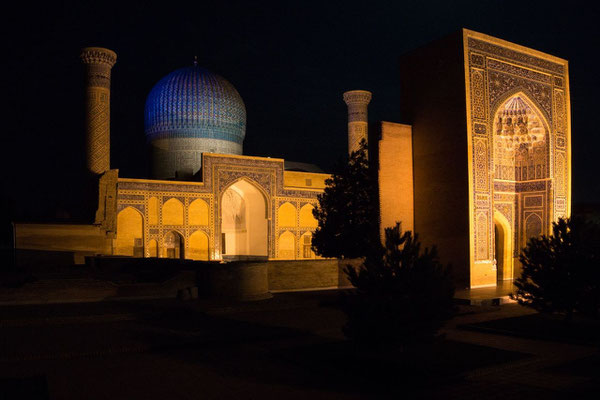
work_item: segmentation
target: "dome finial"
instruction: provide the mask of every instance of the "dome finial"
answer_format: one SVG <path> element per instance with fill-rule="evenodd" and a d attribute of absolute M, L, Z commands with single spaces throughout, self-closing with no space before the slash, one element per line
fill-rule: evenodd
<path fill-rule="evenodd" d="M 198 66 L 198 57 L 196 54 L 194 57 L 194 63 L 193 61 L 194 67 L 196 67 Z"/>

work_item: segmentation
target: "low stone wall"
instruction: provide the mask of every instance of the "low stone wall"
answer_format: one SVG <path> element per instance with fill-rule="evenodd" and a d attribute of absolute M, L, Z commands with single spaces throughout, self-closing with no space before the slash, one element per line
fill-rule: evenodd
<path fill-rule="evenodd" d="M 347 264 L 360 266 L 361 260 L 278 260 L 263 262 L 235 262 L 223 263 L 182 260 L 117 257 L 87 257 L 87 265 L 81 267 L 81 274 L 74 274 L 73 271 L 56 269 L 63 277 L 54 278 L 42 275 L 40 280 L 23 284 L 18 287 L 8 287 L 0 289 L 0 304 L 52 303 L 96 301 L 131 298 L 153 298 L 176 297 L 180 291 L 193 288 L 200 297 L 225 298 L 243 300 L 258 300 L 271 297 L 271 293 L 284 292 L 352 288 L 343 269 Z M 67 278 L 70 274 L 80 278 Z"/>
<path fill-rule="evenodd" d="M 62 263 L 66 265 L 83 264 L 86 256 L 97 254 L 111 254 L 111 241 L 100 227 L 93 225 L 55 224 L 38 224 L 16 223 L 15 228 L 15 246 L 17 250 L 17 265 L 23 265 L 48 262 Z"/>
<path fill-rule="evenodd" d="M 196 285 L 196 273 L 192 271 L 181 271 L 171 278 L 163 282 L 124 284 L 116 284 L 107 280 L 89 279 L 49 279 L 28 283 L 18 288 L 3 288 L 0 292 L 0 305 L 25 304 L 65 303 L 76 302 L 90 302 L 125 299 L 168 298 L 175 298 L 180 290 L 186 290 Z"/>
<path fill-rule="evenodd" d="M 268 266 L 269 291 L 273 292 L 278 292 L 348 288 L 352 286 L 343 270 L 346 264 L 359 265 L 361 260 L 347 260 L 327 259 L 325 260 L 269 261 Z"/>

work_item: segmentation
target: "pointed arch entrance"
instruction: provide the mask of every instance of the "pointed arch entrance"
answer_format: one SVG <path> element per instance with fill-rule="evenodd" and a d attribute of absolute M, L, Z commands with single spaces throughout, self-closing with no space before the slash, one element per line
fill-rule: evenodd
<path fill-rule="evenodd" d="M 242 179 L 229 186 L 223 193 L 220 202 L 221 224 L 221 252 L 224 259 L 266 258 L 268 254 L 268 220 L 267 216 L 268 210 L 266 197 L 254 184 Z"/>
<path fill-rule="evenodd" d="M 511 227 L 509 221 L 500 212 L 496 211 L 494 214 L 494 229 L 495 237 L 494 242 L 495 256 L 497 272 L 497 280 L 499 281 L 510 280 L 514 278 L 514 271 L 513 244 L 514 239 Z"/>

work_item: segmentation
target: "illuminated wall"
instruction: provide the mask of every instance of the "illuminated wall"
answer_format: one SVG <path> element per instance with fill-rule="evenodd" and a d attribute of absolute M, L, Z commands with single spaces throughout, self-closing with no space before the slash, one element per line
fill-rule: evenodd
<path fill-rule="evenodd" d="M 212 260 L 240 256 L 261 256 L 270 258 L 291 259 L 317 258 L 310 248 L 310 240 L 317 224 L 311 212 L 317 203 L 317 195 L 322 193 L 325 179 L 330 175 L 283 170 L 283 160 L 278 159 L 242 156 L 209 154 L 204 156 L 204 178 L 202 182 L 187 182 L 118 178 L 117 220 L 117 239 L 113 240 L 113 246 L 123 255 L 133 255 L 132 247 L 125 250 L 125 241 L 130 242 L 133 237 L 140 239 L 145 257 L 181 257 L 198 260 Z M 137 214 L 137 225 L 130 223 L 124 216 Z"/>
<path fill-rule="evenodd" d="M 442 262 L 452 264 L 458 287 L 495 286 L 499 280 L 512 279 L 520 273 L 517 257 L 528 237 L 549 232 L 553 220 L 570 214 L 571 162 L 568 63 L 562 59 L 469 30 L 463 30 L 401 57 L 400 75 L 402 90 L 400 113 L 412 127 L 412 144 L 414 195 L 414 226 L 425 246 L 437 245 Z M 382 192 L 382 219 L 386 216 L 386 203 L 397 201 Z"/>
<path fill-rule="evenodd" d="M 469 148 L 469 179 L 471 247 L 471 286 L 494 285 L 497 279 L 509 279 L 520 273 L 517 256 L 528 238 L 550 233 L 552 220 L 570 215 L 570 112 L 568 62 L 562 59 L 485 35 L 465 30 L 463 36 Z"/>
<path fill-rule="evenodd" d="M 379 167 L 378 178 L 380 209 L 380 234 L 383 241 L 384 237 L 384 228 L 393 227 L 397 222 L 401 222 L 401 229 L 414 231 L 413 161 L 412 152 L 412 126 L 382 121 L 380 139 L 378 146 Z"/>

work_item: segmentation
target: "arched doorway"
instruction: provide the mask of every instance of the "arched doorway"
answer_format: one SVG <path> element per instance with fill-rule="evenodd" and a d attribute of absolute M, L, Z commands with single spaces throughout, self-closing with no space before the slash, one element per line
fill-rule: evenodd
<path fill-rule="evenodd" d="M 268 254 L 268 232 L 267 205 L 265 197 L 257 187 L 245 180 L 239 180 L 227 188 L 223 193 L 220 204 L 221 218 L 221 252 L 224 259 L 266 258 Z"/>
<path fill-rule="evenodd" d="M 165 235 L 164 240 L 164 258 L 184 259 L 184 241 L 182 235 L 175 231 L 170 231 Z"/>
<path fill-rule="evenodd" d="M 497 210 L 494 214 L 494 251 L 495 249 L 494 257 L 496 261 L 497 275 L 498 282 L 508 280 L 512 280 L 514 277 L 513 241 L 514 240 L 509 221 L 499 212 Z"/>

